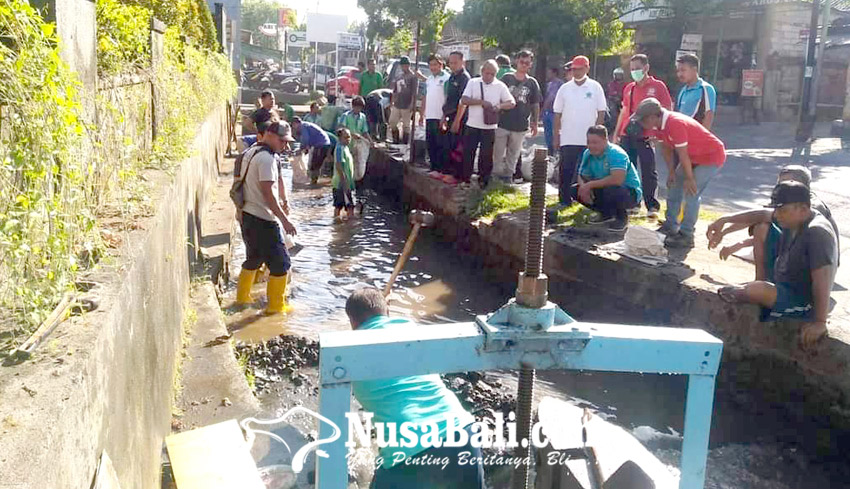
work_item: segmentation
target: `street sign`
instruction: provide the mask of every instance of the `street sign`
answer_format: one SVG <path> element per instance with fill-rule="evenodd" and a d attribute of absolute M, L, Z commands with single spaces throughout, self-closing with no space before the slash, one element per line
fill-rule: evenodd
<path fill-rule="evenodd" d="M 690 51 L 701 51 L 702 45 L 702 34 L 683 34 L 681 42 L 680 49 Z"/>
<path fill-rule="evenodd" d="M 470 58 L 470 46 L 467 44 L 455 44 L 453 45 L 448 45 L 439 47 L 438 52 L 444 59 L 447 59 L 451 52 L 455 52 L 455 51 L 463 53 L 464 59 L 469 60 Z"/>
<path fill-rule="evenodd" d="M 362 50 L 362 38 L 359 34 L 346 32 L 339 32 L 338 35 L 337 44 L 338 48 L 353 50 Z"/>
<path fill-rule="evenodd" d="M 315 42 L 335 44 L 338 39 L 338 33 L 346 31 L 348 27 L 348 18 L 344 15 L 337 15 L 314 13 L 307 13 L 307 40 L 311 43 Z"/>
<path fill-rule="evenodd" d="M 746 97 L 759 97 L 763 95 L 764 77 L 764 70 L 742 70 L 742 87 L 741 96 Z"/>
<path fill-rule="evenodd" d="M 261 34 L 270 37 L 277 37 L 277 24 L 271 23 L 266 23 L 261 26 L 257 27 Z"/>
<path fill-rule="evenodd" d="M 697 55 L 696 51 L 690 50 L 685 50 L 681 49 L 676 51 L 675 59 L 677 60 L 682 57 L 681 56 L 686 54 Z"/>
<path fill-rule="evenodd" d="M 309 43 L 307 40 L 307 35 L 306 31 L 288 31 L 286 35 L 287 35 L 287 43 L 288 47 L 293 47 L 304 48 L 309 47 Z"/>

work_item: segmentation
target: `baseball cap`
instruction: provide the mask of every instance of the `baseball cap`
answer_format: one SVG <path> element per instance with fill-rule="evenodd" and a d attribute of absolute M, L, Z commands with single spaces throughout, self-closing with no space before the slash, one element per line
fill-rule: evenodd
<path fill-rule="evenodd" d="M 574 57 L 571 62 L 573 68 L 588 68 L 590 64 L 589 59 L 585 56 L 580 55 Z"/>
<path fill-rule="evenodd" d="M 291 127 L 287 122 L 283 121 L 277 121 L 272 123 L 267 127 L 266 134 L 272 133 L 276 134 L 280 137 L 285 141 L 295 141 L 291 134 Z"/>
<path fill-rule="evenodd" d="M 268 89 L 264 89 L 261 93 L 261 97 L 264 96 L 268 95 L 270 96 L 274 96 L 274 94 L 272 90 L 267 88 Z"/>
<path fill-rule="evenodd" d="M 401 56 L 399 60 L 399 64 L 402 65 L 410 65 L 410 60 L 408 56 Z"/>
<path fill-rule="evenodd" d="M 635 111 L 631 119 L 631 120 L 639 122 L 648 116 L 658 114 L 662 112 L 662 107 L 659 101 L 655 98 L 649 97 L 640 102 Z"/>
<path fill-rule="evenodd" d="M 808 187 L 811 185 L 811 172 L 807 167 L 800 165 L 787 165 L 782 168 L 779 173 L 779 177 L 790 177 L 791 180 L 802 183 Z"/>
<path fill-rule="evenodd" d="M 567 62 L 563 65 L 564 70 L 565 69 L 568 70 L 572 69 L 573 62 L 571 61 Z"/>
<path fill-rule="evenodd" d="M 800 203 L 811 204 L 811 192 L 807 186 L 797 181 L 784 181 L 777 184 L 773 190 L 770 203 L 767 207 L 779 208 L 789 204 Z"/>

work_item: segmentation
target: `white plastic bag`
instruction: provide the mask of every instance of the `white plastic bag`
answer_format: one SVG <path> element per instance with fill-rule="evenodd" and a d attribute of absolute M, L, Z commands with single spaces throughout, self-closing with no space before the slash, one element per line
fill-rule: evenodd
<path fill-rule="evenodd" d="M 360 181 L 365 175 L 367 163 L 372 145 L 364 139 L 354 140 L 353 150 L 354 168 L 354 177 L 355 181 Z"/>
<path fill-rule="evenodd" d="M 295 155 L 292 159 L 292 183 L 298 185 L 305 185 L 309 183 L 310 179 L 307 169 L 307 165 L 305 161 L 305 156 L 302 151 L 297 151 Z"/>
<path fill-rule="evenodd" d="M 664 240 L 662 234 L 647 228 L 639 226 L 630 226 L 625 234 L 625 249 L 628 254 L 643 257 L 667 257 L 667 250 L 664 246 Z"/>

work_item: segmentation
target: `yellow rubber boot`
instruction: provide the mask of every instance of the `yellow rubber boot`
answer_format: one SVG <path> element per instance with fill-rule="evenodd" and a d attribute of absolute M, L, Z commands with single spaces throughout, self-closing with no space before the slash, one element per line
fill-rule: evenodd
<path fill-rule="evenodd" d="M 287 305 L 286 296 L 286 290 L 288 282 L 288 279 L 289 273 L 283 276 L 270 276 L 267 287 L 268 305 L 265 312 L 269 314 L 287 313 L 291 308 Z"/>
<path fill-rule="evenodd" d="M 237 286 L 237 297 L 236 302 L 243 305 L 252 303 L 253 299 L 251 296 L 251 290 L 254 283 L 255 277 L 257 274 L 257 270 L 250 270 L 242 269 L 239 276 Z"/>

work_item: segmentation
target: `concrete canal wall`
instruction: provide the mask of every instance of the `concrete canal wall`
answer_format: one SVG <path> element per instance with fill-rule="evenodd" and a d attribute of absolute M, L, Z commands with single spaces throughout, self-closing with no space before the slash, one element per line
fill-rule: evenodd
<path fill-rule="evenodd" d="M 720 267 L 716 257 L 704 264 L 672 264 L 653 268 L 596 248 L 597 240 L 554 229 L 546 229 L 544 270 L 550 277 L 550 296 L 556 301 L 577 284 L 598 291 L 602 307 L 605 300 L 625 302 L 655 323 L 704 329 L 724 340 L 724 360 L 719 380 L 733 382 L 736 388 L 757 390 L 767 401 L 783 404 L 792 414 L 823 421 L 825 428 L 821 433 L 800 435 L 818 437 L 817 444 L 827 450 L 850 442 L 829 427 L 850 429 L 850 340 L 834 330 L 815 352 L 805 352 L 797 346 L 798 325 L 787 323 L 760 323 L 756 307 L 732 305 L 723 302 L 715 292 L 718 285 L 705 271 L 694 267 Z M 493 221 L 472 221 L 464 213 L 465 199 L 457 189 L 427 177 L 427 169 L 412 167 L 382 152 L 373 151 L 368 170 L 373 186 L 380 189 L 403 189 L 403 199 L 409 206 L 434 211 L 438 216 L 437 231 L 445 241 L 483 261 L 489 270 L 503 269 L 507 280 L 513 280 L 523 265 L 526 238 L 527 214 L 523 212 L 501 216 Z M 751 268 L 740 264 L 735 279 L 746 280 Z"/>
<path fill-rule="evenodd" d="M 171 431 L 172 401 L 177 355 L 182 345 L 183 318 L 190 280 L 190 269 L 197 255 L 201 216 L 219 164 L 224 155 L 227 132 L 226 111 L 215 111 L 203 124 L 194 140 L 192 155 L 172 172 L 150 172 L 143 176 L 156 184 L 153 199 L 155 213 L 135 223 L 136 230 L 120 233 L 124 241 L 118 251 L 104 259 L 97 273 L 85 278 L 97 283 L 98 310 L 62 323 L 30 361 L 2 368 L 0 387 L 0 489 L 61 489 L 90 487 L 101 452 L 106 451 L 113 462 L 123 489 L 147 489 L 159 486 L 162 440 Z"/>

